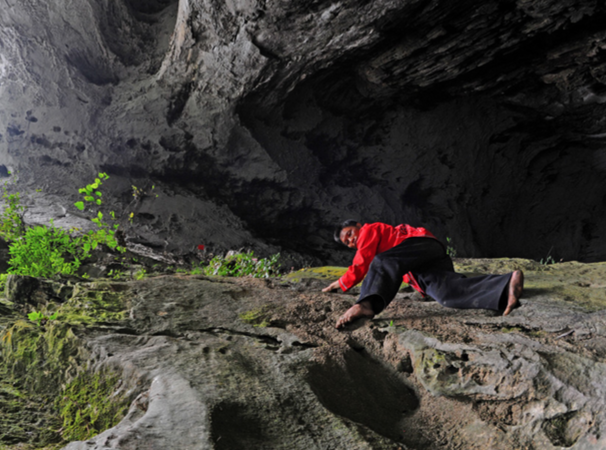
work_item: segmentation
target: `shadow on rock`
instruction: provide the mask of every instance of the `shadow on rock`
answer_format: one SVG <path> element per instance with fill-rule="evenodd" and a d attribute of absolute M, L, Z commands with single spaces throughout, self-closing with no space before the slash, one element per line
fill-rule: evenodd
<path fill-rule="evenodd" d="M 414 393 L 395 372 L 373 358 L 364 351 L 349 350 L 343 356 L 343 361 L 332 360 L 310 367 L 306 381 L 325 408 L 336 414 L 363 425 L 379 434 L 395 441 L 402 442 L 404 438 L 402 430 L 402 419 L 419 407 L 419 401 Z"/>
<path fill-rule="evenodd" d="M 266 434 L 264 424 L 260 419 L 258 413 L 249 410 L 245 405 L 227 402 L 222 402 L 213 409 L 211 416 L 211 421 L 213 425 L 212 438 L 216 450 L 224 450 L 247 449 L 251 450 L 267 448 L 267 444 L 270 439 Z"/>

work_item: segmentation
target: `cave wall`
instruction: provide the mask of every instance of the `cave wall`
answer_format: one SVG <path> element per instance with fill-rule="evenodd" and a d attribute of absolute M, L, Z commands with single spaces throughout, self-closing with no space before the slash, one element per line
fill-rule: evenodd
<path fill-rule="evenodd" d="M 363 221 L 405 222 L 430 228 L 443 240 L 449 236 L 459 254 L 474 256 L 512 256 L 599 259 L 605 250 L 601 241 L 603 193 L 601 169 L 597 163 L 603 152 L 600 144 L 590 145 L 570 133 L 564 119 L 559 120 L 496 102 L 488 96 L 470 96 L 448 99 L 436 105 L 405 101 L 379 102 L 359 98 L 358 92 L 350 86 L 327 93 L 325 86 L 332 87 L 340 82 L 323 78 L 292 94 L 281 108 L 261 120 L 254 111 L 243 108 L 242 120 L 283 169 L 292 174 L 289 181 L 309 192 L 305 197 L 315 211 L 327 210 L 335 223 L 344 217 L 359 218 Z"/>
<path fill-rule="evenodd" d="M 281 250 L 328 260 L 335 251 L 330 232 L 335 221 L 350 217 L 425 225 L 443 239 L 450 236 L 460 255 L 596 260 L 606 257 L 603 210 L 606 192 L 603 182 L 606 109 L 605 6 L 593 0 L 479 2 L 358 0 L 301 2 L 257 0 L 206 1 L 89 1 L 55 4 L 10 0 L 0 15 L 0 163 L 12 171 L 20 189 L 44 191 L 33 198 L 59 204 L 71 215 L 77 190 L 101 169 L 111 175 L 107 207 L 125 216 L 134 211 L 136 224 L 127 230 L 130 239 L 177 252 L 188 252 L 202 242 L 215 251 L 251 245 L 264 253 Z M 144 188 L 147 195 L 133 200 L 132 185 Z"/>

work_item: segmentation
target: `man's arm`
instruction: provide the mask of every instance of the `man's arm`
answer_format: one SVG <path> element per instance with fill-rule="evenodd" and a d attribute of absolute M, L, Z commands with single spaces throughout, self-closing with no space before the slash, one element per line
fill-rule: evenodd
<path fill-rule="evenodd" d="M 324 292 L 328 292 L 333 290 L 340 289 L 341 287 L 339 283 L 339 280 L 336 281 L 332 283 L 328 286 L 325 288 L 321 290 Z"/>
<path fill-rule="evenodd" d="M 370 264 L 376 254 L 380 238 L 378 230 L 373 227 L 367 230 L 359 236 L 357 251 L 354 257 L 352 265 L 348 269 L 346 273 L 336 281 L 323 289 L 323 292 L 328 292 L 333 290 L 339 288 L 343 291 L 347 291 L 359 283 L 364 277 L 368 271 Z"/>

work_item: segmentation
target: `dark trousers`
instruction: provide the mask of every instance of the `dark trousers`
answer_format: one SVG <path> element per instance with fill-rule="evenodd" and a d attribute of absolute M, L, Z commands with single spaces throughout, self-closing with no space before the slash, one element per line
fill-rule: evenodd
<path fill-rule="evenodd" d="M 446 307 L 466 309 L 470 308 L 500 310 L 506 303 L 506 290 L 512 273 L 504 275 L 487 275 L 469 278 L 455 272 L 452 262 L 441 243 L 433 238 L 418 237 L 408 239 L 396 246 L 375 256 L 361 287 L 360 297 L 357 303 L 366 300 L 370 301 L 375 314 L 381 312 L 394 298 L 402 283 L 402 277 L 410 271 L 421 288 L 427 295 Z"/>

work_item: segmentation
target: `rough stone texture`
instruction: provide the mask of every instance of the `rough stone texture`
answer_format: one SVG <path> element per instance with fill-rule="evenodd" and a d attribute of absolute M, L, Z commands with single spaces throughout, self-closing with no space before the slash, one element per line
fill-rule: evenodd
<path fill-rule="evenodd" d="M 65 327 L 71 319 L 60 312 L 76 307 L 100 319 L 84 327 L 77 314 L 71 327 L 90 357 L 89 371 L 108 367 L 123 374 L 119 389 L 128 389 L 134 400 L 128 414 L 118 425 L 85 442 L 70 442 L 65 450 L 152 449 L 373 449 L 483 449 L 542 448 L 600 449 L 605 447 L 606 408 L 603 379 L 606 375 L 606 300 L 603 282 L 606 265 L 570 263 L 543 266 L 530 260 L 457 260 L 458 269 L 469 274 L 525 269 L 527 287 L 520 307 L 505 318 L 491 311 L 447 309 L 404 288 L 384 313 L 343 333 L 333 328 L 337 318 L 356 298 L 348 294 L 323 294 L 319 289 L 328 282 L 316 280 L 310 270 L 295 275 L 290 280 L 210 279 L 199 276 L 161 276 L 130 283 L 97 281 L 74 287 L 74 297 L 58 307 Z M 107 293 L 116 292 L 126 301 L 106 314 L 94 300 L 96 291 Z M 3 310 L 3 329 L 20 314 Z M 588 291 L 584 298 L 578 289 Z"/>
<path fill-rule="evenodd" d="M 332 223 L 347 217 L 426 225 L 442 238 L 452 237 L 461 255 L 546 257 L 595 260 L 606 257 L 603 172 L 606 168 L 604 156 L 606 5 L 596 0 L 427 1 L 357 0 L 300 2 L 285 0 L 176 1 L 88 0 L 74 3 L 6 0 L 0 16 L 0 177 L 14 171 L 21 189 L 44 191 L 32 200 L 51 216 L 70 224 L 76 192 L 100 170 L 110 173 L 107 208 L 115 210 L 123 221 L 134 211 L 136 226 L 126 229 L 130 240 L 185 254 L 201 243 L 216 251 L 253 245 L 265 254 L 283 248 L 327 260 L 333 252 L 329 236 Z M 132 184 L 146 194 L 133 200 Z"/>

